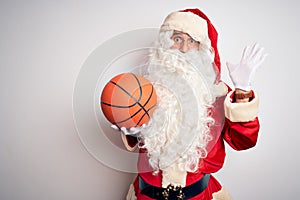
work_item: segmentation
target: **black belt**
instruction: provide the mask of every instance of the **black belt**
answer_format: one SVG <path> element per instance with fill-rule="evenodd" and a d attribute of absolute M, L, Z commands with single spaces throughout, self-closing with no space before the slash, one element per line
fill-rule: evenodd
<path fill-rule="evenodd" d="M 167 188 L 163 188 L 154 186 L 147 183 L 139 176 L 139 187 L 141 191 L 141 194 L 145 195 L 151 198 L 159 200 L 174 200 L 176 199 L 181 200 L 185 200 L 193 197 L 199 194 L 205 190 L 207 186 L 210 179 L 210 174 L 205 174 L 200 180 L 188 186 L 184 187 L 178 186 L 168 185 Z"/>

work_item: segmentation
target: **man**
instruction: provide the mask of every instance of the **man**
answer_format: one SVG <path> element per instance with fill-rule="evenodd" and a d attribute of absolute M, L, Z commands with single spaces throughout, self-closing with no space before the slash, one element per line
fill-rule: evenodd
<path fill-rule="evenodd" d="M 257 94 L 251 89 L 250 82 L 253 74 L 257 67 L 261 65 L 265 57 L 257 45 L 250 49 L 246 47 L 240 64 L 227 64 L 230 76 L 235 87 L 233 91 L 219 80 L 220 72 L 220 61 L 217 46 L 217 32 L 206 15 L 197 9 L 187 9 L 169 14 L 162 24 L 157 45 L 151 52 L 145 75 L 154 84 L 158 98 L 158 106 L 151 119 L 145 126 L 129 130 L 122 128 L 122 138 L 126 147 L 130 150 L 134 150 L 138 145 L 140 149 L 138 165 L 139 172 L 135 181 L 130 187 L 127 199 L 190 199 L 194 200 L 225 199 L 231 199 L 229 194 L 211 174 L 221 169 L 224 163 L 225 155 L 224 140 L 235 150 L 244 150 L 252 147 L 256 144 L 259 128 L 259 122 L 257 117 L 258 103 Z M 138 130 L 138 137 L 132 136 Z"/>

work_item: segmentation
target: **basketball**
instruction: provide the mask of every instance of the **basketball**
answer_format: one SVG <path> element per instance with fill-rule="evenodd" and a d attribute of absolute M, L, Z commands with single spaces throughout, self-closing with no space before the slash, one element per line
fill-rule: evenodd
<path fill-rule="evenodd" d="M 105 86 L 102 91 L 101 98 L 101 108 L 104 115 L 108 121 L 119 128 L 123 127 L 128 128 L 140 126 L 147 122 L 150 118 L 155 109 L 157 102 L 157 98 L 155 90 L 151 82 L 141 75 L 132 73 L 124 73 L 116 76 L 111 79 Z"/>

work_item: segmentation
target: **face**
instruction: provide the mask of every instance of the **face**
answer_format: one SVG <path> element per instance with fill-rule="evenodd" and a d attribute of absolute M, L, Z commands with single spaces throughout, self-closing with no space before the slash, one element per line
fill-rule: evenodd
<path fill-rule="evenodd" d="M 199 50 L 199 46 L 200 44 L 199 42 L 195 40 L 190 36 L 186 33 L 178 31 L 174 31 L 173 36 L 172 34 L 171 38 L 174 42 L 173 46 L 170 48 L 175 49 L 177 49 L 183 53 L 189 52 L 188 51 L 193 49 L 195 50 Z"/>

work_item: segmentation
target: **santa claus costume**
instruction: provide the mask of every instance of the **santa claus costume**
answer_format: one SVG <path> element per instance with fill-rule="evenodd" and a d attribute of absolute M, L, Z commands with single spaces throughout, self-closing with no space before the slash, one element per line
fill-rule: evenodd
<path fill-rule="evenodd" d="M 158 97 L 158 106 L 147 126 L 141 130 L 139 137 L 130 136 L 122 134 L 122 138 L 126 147 L 131 151 L 139 146 L 138 175 L 128 192 L 127 199 L 139 199 L 143 200 L 158 199 L 182 199 L 199 200 L 222 199 L 232 199 L 212 174 L 220 170 L 224 164 L 225 154 L 224 140 L 235 150 L 246 150 L 256 145 L 259 130 L 258 109 L 258 96 L 252 89 L 249 101 L 237 104 L 236 99 L 246 97 L 239 97 L 225 84 L 219 80 L 220 68 L 220 60 L 217 47 L 218 33 L 205 14 L 197 9 L 186 9 L 169 14 L 162 24 L 160 36 L 169 38 L 174 30 L 186 33 L 200 43 L 201 53 L 196 55 L 196 59 L 184 60 L 185 56 L 169 48 L 168 44 L 160 41 L 161 48 L 155 48 L 151 53 L 146 76 L 152 81 L 156 89 Z M 199 61 L 198 56 L 206 58 Z M 190 54 L 189 58 L 194 57 Z"/>

